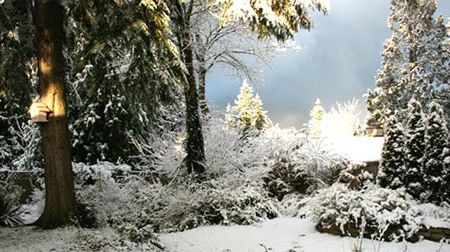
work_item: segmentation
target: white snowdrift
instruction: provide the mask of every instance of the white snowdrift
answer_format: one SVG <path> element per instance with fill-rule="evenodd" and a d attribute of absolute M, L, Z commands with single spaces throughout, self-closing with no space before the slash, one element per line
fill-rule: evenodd
<path fill-rule="evenodd" d="M 172 252 L 209 252 L 220 251 L 245 252 L 250 251 L 299 252 L 349 252 L 359 242 L 357 238 L 344 237 L 340 237 L 327 234 L 322 234 L 316 231 L 312 222 L 307 219 L 289 218 L 285 217 L 267 221 L 258 226 L 216 226 L 202 227 L 178 233 L 162 234 L 160 237 L 161 241 L 166 245 L 168 250 Z M 406 251 L 410 252 L 437 251 L 450 251 L 450 244 L 441 244 L 425 240 L 414 244 L 403 242 L 396 243 L 390 242 L 380 242 L 367 239 L 363 239 L 362 244 L 364 252 L 395 252 Z"/>

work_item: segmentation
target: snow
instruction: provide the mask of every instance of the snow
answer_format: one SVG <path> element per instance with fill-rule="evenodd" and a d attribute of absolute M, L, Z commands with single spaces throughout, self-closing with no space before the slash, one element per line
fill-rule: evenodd
<path fill-rule="evenodd" d="M 257 226 L 215 226 L 201 227 L 183 232 L 163 234 L 159 237 L 166 246 L 169 251 L 176 252 L 180 251 L 187 252 L 202 252 L 225 251 L 241 252 L 248 251 L 289 251 L 293 252 L 297 251 L 308 252 L 346 252 L 351 251 L 354 246 L 360 242 L 357 238 L 343 237 L 334 236 L 329 234 L 322 234 L 315 230 L 313 221 L 306 219 L 301 219 L 289 217 L 284 217 L 266 221 Z M 376 251 L 391 252 L 406 251 L 410 252 L 437 251 L 450 251 L 450 244 L 441 244 L 434 242 L 424 240 L 413 244 L 404 242 L 395 243 L 381 242 L 368 239 L 362 239 L 363 251 L 367 252 Z"/>
<path fill-rule="evenodd" d="M 356 163 L 360 163 L 374 161 L 379 161 L 381 158 L 381 154 L 383 145 L 384 137 L 376 137 L 356 136 L 355 137 L 351 137 L 333 138 L 326 141 L 330 144 L 330 148 L 336 152 L 348 158 L 352 161 Z"/>

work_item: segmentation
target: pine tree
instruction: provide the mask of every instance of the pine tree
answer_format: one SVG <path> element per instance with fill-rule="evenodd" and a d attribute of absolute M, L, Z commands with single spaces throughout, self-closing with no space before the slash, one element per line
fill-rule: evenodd
<path fill-rule="evenodd" d="M 423 191 L 423 184 L 422 186 L 423 176 L 422 171 L 424 163 L 425 135 L 425 124 L 421 104 L 414 98 L 408 103 L 408 110 L 405 148 L 405 171 L 403 181 L 408 193 L 412 195 L 414 198 L 419 199 L 421 194 Z"/>
<path fill-rule="evenodd" d="M 263 103 L 258 94 L 253 95 L 253 90 L 249 84 L 246 80 L 244 80 L 241 87 L 234 106 L 231 107 L 228 103 L 225 116 L 227 127 L 232 128 L 236 128 L 240 130 L 244 135 L 248 132 L 253 130 L 260 131 L 264 130 L 266 128 L 270 121 L 267 115 L 267 111 L 263 111 Z"/>
<path fill-rule="evenodd" d="M 380 170 L 378 176 L 377 180 L 379 185 L 386 188 L 390 188 L 395 189 L 403 186 L 402 177 L 405 171 L 404 160 L 404 145 L 405 139 L 403 126 L 398 121 L 397 115 L 393 115 L 389 117 L 388 122 L 387 130 L 382 151 L 382 156 L 379 169 Z"/>
<path fill-rule="evenodd" d="M 237 99 L 235 102 L 235 110 L 238 112 L 236 126 L 244 131 L 245 131 L 251 128 L 252 124 L 252 119 L 253 110 L 252 112 L 253 98 L 253 90 L 250 86 L 248 82 L 244 80 L 240 89 L 240 93 L 238 94 Z"/>
<path fill-rule="evenodd" d="M 368 109 L 372 116 L 367 123 L 375 125 L 383 125 L 387 116 L 394 111 L 402 112 L 399 119 L 404 122 L 406 115 L 403 111 L 407 109 L 407 104 L 412 97 L 416 97 L 419 101 L 423 105 L 445 93 L 437 90 L 444 90 L 440 86 L 449 83 L 449 65 L 447 64 L 449 57 L 448 43 L 446 41 L 449 37 L 443 24 L 442 17 L 433 18 L 436 8 L 436 0 L 392 0 L 391 9 L 388 21 L 388 26 L 393 32 L 391 38 L 386 41 L 382 55 L 383 63 L 376 76 L 376 89 L 367 93 Z M 445 98 L 439 100 L 445 102 Z"/>
<path fill-rule="evenodd" d="M 314 106 L 310 113 L 311 118 L 308 124 L 308 127 L 309 135 L 314 138 L 318 138 L 321 137 L 321 125 L 322 119 L 325 114 L 325 109 L 322 107 L 321 102 L 319 98 L 317 98 Z"/>
<path fill-rule="evenodd" d="M 426 123 L 426 134 L 425 141 L 426 139 L 425 154 L 425 166 L 424 170 L 425 176 L 425 185 L 427 198 L 424 200 L 438 204 L 444 200 L 447 188 L 445 187 L 445 183 L 449 183 L 443 179 L 448 178 L 449 171 L 448 168 L 449 165 L 444 163 L 445 156 L 448 155 L 448 140 L 449 134 L 443 112 L 442 108 L 436 101 L 431 103 Z"/>
<path fill-rule="evenodd" d="M 269 122 L 269 119 L 267 115 L 267 111 L 263 111 L 263 103 L 258 94 L 256 94 L 256 95 L 252 100 L 252 127 L 257 130 L 260 131 L 266 128 Z"/>
<path fill-rule="evenodd" d="M 445 201 L 450 204 L 450 134 L 449 132 L 447 139 L 447 143 L 445 149 L 444 147 L 443 156 L 443 163 L 444 169 L 443 167 L 444 173 L 444 178 L 443 191 L 444 201 Z"/>

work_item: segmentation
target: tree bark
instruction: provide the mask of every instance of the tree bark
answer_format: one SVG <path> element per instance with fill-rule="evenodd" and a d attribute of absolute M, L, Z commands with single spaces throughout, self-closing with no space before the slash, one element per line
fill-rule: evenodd
<path fill-rule="evenodd" d="M 64 10 L 58 0 L 35 0 L 34 15 L 34 23 L 36 30 L 37 39 L 40 97 L 40 101 L 48 106 L 53 111 L 49 115 L 48 122 L 42 124 L 42 144 L 44 159 L 46 200 L 43 214 L 35 224 L 44 228 L 53 228 L 70 223 L 70 218 L 75 210 L 75 198 L 71 160 L 71 153 L 64 91 L 65 86 L 63 48 L 64 32 L 63 28 Z"/>
<path fill-rule="evenodd" d="M 181 57 L 186 67 L 187 71 L 185 75 L 184 82 L 186 110 L 186 131 L 187 135 L 186 140 L 186 149 L 187 155 L 184 162 L 187 168 L 188 173 L 196 172 L 197 173 L 203 173 L 206 169 L 206 162 L 200 110 L 199 109 L 199 100 L 197 86 L 197 82 L 195 77 L 195 73 L 193 53 L 193 43 L 192 34 L 190 28 L 190 17 L 192 10 L 192 1 L 191 4 L 188 8 L 185 3 L 181 3 L 178 1 L 174 1 L 176 12 L 178 15 L 176 19 L 178 27 L 178 37 Z"/>
<path fill-rule="evenodd" d="M 205 120 L 210 118 L 210 112 L 207 104 L 206 97 L 206 75 L 207 73 L 205 56 L 206 56 L 205 44 L 204 43 L 198 34 L 197 34 L 195 38 L 196 51 L 195 55 L 197 60 L 198 66 L 197 72 L 199 85 L 198 87 L 199 103 L 200 109 Z"/>
<path fill-rule="evenodd" d="M 204 66 L 204 62 L 199 62 L 198 80 L 199 82 L 199 105 L 201 110 L 204 117 L 204 118 L 209 119 L 210 117 L 210 112 L 207 104 L 206 97 L 206 74 L 207 72 Z"/>

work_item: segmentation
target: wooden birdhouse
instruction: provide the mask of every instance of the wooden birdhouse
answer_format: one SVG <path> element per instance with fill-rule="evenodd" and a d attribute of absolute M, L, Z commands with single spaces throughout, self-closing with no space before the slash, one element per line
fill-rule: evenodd
<path fill-rule="evenodd" d="M 50 114 L 52 112 L 48 106 L 42 103 L 38 102 L 33 102 L 30 107 L 29 112 L 32 122 L 37 122 L 35 123 L 44 122 L 48 122 L 48 114 Z"/>

